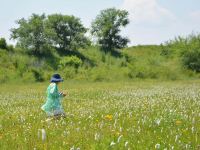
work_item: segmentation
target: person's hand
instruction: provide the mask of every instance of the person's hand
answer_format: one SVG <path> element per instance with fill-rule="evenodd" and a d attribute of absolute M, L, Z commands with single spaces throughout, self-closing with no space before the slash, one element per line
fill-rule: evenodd
<path fill-rule="evenodd" d="M 64 97 L 68 94 L 61 92 L 61 95 Z"/>
<path fill-rule="evenodd" d="M 67 94 L 63 93 L 62 94 L 64 98 Z"/>

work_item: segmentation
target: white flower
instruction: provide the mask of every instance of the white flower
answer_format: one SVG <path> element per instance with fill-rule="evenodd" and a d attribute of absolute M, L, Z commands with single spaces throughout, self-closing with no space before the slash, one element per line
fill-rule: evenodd
<path fill-rule="evenodd" d="M 155 122 L 159 127 L 161 120 L 161 119 L 156 119 Z"/>
<path fill-rule="evenodd" d="M 178 139 L 178 135 L 176 135 L 175 140 L 176 143 Z"/>
<path fill-rule="evenodd" d="M 118 138 L 117 142 L 119 143 L 121 139 L 123 136 L 124 135 L 120 135 Z"/>
<path fill-rule="evenodd" d="M 42 135 L 42 141 L 45 141 L 46 139 L 46 134 L 45 129 L 38 129 L 38 138 L 40 138 L 40 131 Z"/>
<path fill-rule="evenodd" d="M 128 146 L 128 142 L 126 140 L 125 145 L 126 148 Z"/>
<path fill-rule="evenodd" d="M 195 130 L 193 126 L 191 129 L 193 134 Z"/>
<path fill-rule="evenodd" d="M 160 144 L 156 144 L 155 147 L 155 149 L 160 149 Z"/>
<path fill-rule="evenodd" d="M 74 144 L 70 149 L 70 150 L 74 150 L 75 149 L 74 146 Z"/>
<path fill-rule="evenodd" d="M 112 146 L 116 144 L 116 143 L 112 141 L 110 144 L 110 146 Z"/>
<path fill-rule="evenodd" d="M 100 136 L 100 134 L 96 133 L 95 135 L 95 139 L 96 141 L 99 140 Z"/>
<path fill-rule="evenodd" d="M 122 132 L 122 127 L 120 127 L 120 132 Z"/>
<path fill-rule="evenodd" d="M 41 129 L 42 135 L 42 141 L 45 141 L 46 139 L 46 133 L 45 129 Z"/>

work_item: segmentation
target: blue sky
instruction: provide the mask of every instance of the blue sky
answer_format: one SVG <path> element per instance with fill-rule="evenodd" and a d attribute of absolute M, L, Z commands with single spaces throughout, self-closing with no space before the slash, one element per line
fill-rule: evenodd
<path fill-rule="evenodd" d="M 131 41 L 130 45 L 147 44 L 159 44 L 173 38 L 178 35 L 185 36 L 193 32 L 200 32 L 200 0 L 56 0 L 0 0 L 1 5 L 0 14 L 0 37 L 4 37 L 10 42 L 8 43 L 13 43 L 13 41 L 9 41 L 10 33 L 10 29 L 16 26 L 15 21 L 23 17 L 25 18 L 29 17 L 32 13 L 43 14 L 41 13 L 49 14 L 56 13 L 60 13 L 68 15 L 74 15 L 80 18 L 85 26 L 89 27 L 91 22 L 99 12 L 100 10 L 112 7 L 115 7 L 121 9 L 126 9 L 130 14 L 130 23 L 127 28 L 122 31 L 122 35 L 129 37 Z"/>

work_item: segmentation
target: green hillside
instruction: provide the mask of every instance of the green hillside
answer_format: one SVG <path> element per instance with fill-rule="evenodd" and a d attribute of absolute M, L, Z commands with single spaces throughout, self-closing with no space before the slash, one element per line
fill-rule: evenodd
<path fill-rule="evenodd" d="M 198 70 L 199 56 L 198 58 L 200 44 L 199 40 L 199 35 L 191 35 L 186 38 L 179 38 L 162 45 L 148 45 L 128 47 L 120 51 L 105 52 L 96 46 L 90 46 L 86 48 L 75 51 L 69 51 L 65 56 L 61 56 L 54 51 L 51 56 L 36 57 L 36 56 L 26 54 L 22 49 L 10 46 L 7 45 L 4 49 L 0 49 L 0 63 L 1 67 L 0 72 L 0 82 L 15 82 L 19 81 L 30 82 L 38 81 L 39 82 L 49 80 L 52 73 L 57 72 L 61 74 L 65 79 L 72 80 L 102 81 L 130 80 L 145 79 L 173 80 L 190 79 L 195 79 L 199 78 Z M 189 60 L 192 63 L 188 63 Z"/>

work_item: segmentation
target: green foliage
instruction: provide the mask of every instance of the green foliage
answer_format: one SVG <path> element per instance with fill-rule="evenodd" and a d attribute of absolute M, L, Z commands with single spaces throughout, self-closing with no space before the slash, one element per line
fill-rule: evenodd
<path fill-rule="evenodd" d="M 169 50 L 170 51 L 174 51 L 179 55 L 181 56 L 181 59 L 184 66 L 185 67 L 194 71 L 199 72 L 200 72 L 200 34 L 192 34 L 188 36 L 184 38 L 185 37 L 179 37 L 174 40 L 167 43 L 166 46 Z"/>
<path fill-rule="evenodd" d="M 174 52 L 167 46 L 163 46 L 161 43 L 162 52 L 161 50 L 161 55 L 167 57 L 168 57 L 172 56 L 172 52 Z"/>
<path fill-rule="evenodd" d="M 91 32 L 96 39 L 97 37 L 98 46 L 87 46 L 91 44 L 86 35 L 88 29 L 84 27 L 79 18 L 72 16 L 57 14 L 49 15 L 49 16 L 33 14 L 30 18 L 26 19 L 22 18 L 16 22 L 20 26 L 11 30 L 12 32 L 11 37 L 17 41 L 16 47 L 7 44 L 4 38 L 0 38 L 0 82 L 3 83 L 9 81 L 21 81 L 40 82 L 48 80 L 54 72 L 60 72 L 65 79 L 96 81 L 107 81 L 130 80 L 147 79 L 168 80 L 191 79 L 200 78 L 200 34 L 192 34 L 186 37 L 179 37 L 160 45 L 141 45 L 125 48 L 127 44 L 128 40 L 120 36 L 121 29 L 129 23 L 128 16 L 128 12 L 111 8 L 102 11 L 93 22 Z M 118 50 L 124 48 L 122 52 Z M 106 51 L 101 51 L 102 49 Z"/>
<path fill-rule="evenodd" d="M 6 69 L 0 69 L 0 83 L 5 83 L 9 80 L 8 73 Z"/>
<path fill-rule="evenodd" d="M 83 64 L 81 63 L 83 63 L 81 59 L 75 56 L 68 56 L 70 57 L 66 56 L 68 57 L 63 57 L 60 62 L 60 67 L 63 68 L 67 67 L 68 66 L 72 66 L 76 68 L 77 68 Z"/>
<path fill-rule="evenodd" d="M 52 43 L 52 47 L 53 46 L 60 52 L 65 52 L 66 54 L 66 50 L 77 50 L 77 49 L 86 47 L 89 43 L 89 41 L 86 37 L 85 34 L 87 31 L 87 30 L 83 25 L 80 20 L 80 19 L 73 16 L 64 15 L 58 14 L 52 14 L 54 15 L 49 15 L 47 20 L 46 22 L 46 26 L 47 36 Z"/>
<path fill-rule="evenodd" d="M 120 33 L 122 27 L 124 27 L 129 23 L 128 16 L 128 12 L 124 10 L 120 10 L 113 8 L 108 8 L 110 9 L 102 10 L 100 13 L 92 23 L 92 27 L 91 31 L 92 35 L 96 37 L 99 45 L 100 45 L 103 50 L 110 51 L 117 49 L 121 49 L 125 47 L 129 41 L 127 38 L 123 38 L 119 33 Z"/>
<path fill-rule="evenodd" d="M 0 38 L 0 49 L 7 49 L 7 44 L 5 38 Z"/>
<path fill-rule="evenodd" d="M 182 58 L 184 64 L 187 68 L 197 72 L 200 72 L 200 48 L 198 49 L 196 49 L 185 52 L 183 56 L 183 60 Z"/>
<path fill-rule="evenodd" d="M 34 76 L 36 82 L 40 82 L 44 81 L 44 72 L 40 69 L 33 68 L 32 70 L 31 70 Z"/>
<path fill-rule="evenodd" d="M 56 49 L 62 55 L 67 53 L 67 51 L 72 50 L 76 50 L 80 48 L 84 48 L 90 44 L 90 41 L 86 38 L 85 34 L 87 30 L 82 24 L 79 18 L 72 16 L 57 14 L 49 15 L 47 18 L 44 13 L 43 15 L 32 14 L 32 16 L 26 20 L 26 19 L 23 18 L 17 21 L 18 26 L 20 27 L 11 29 L 12 35 L 11 33 L 11 38 L 15 40 L 17 40 L 17 46 L 24 49 L 28 54 L 37 56 L 38 57 L 47 56 L 51 56 L 53 51 L 52 49 Z"/>
<path fill-rule="evenodd" d="M 41 56 L 48 53 L 48 39 L 46 38 L 45 29 L 45 23 L 44 23 L 46 18 L 44 14 L 42 15 L 32 14 L 32 16 L 27 20 L 23 18 L 17 21 L 17 23 L 19 26 L 20 27 L 11 29 L 12 35 L 11 33 L 11 38 L 15 40 L 17 40 L 17 45 L 22 48 L 29 54 L 37 56 Z"/>
<path fill-rule="evenodd" d="M 108 73 L 108 69 L 106 67 L 103 67 L 99 68 L 94 68 L 91 73 L 91 77 L 92 81 L 106 81 L 104 80 L 108 81 L 109 79 Z"/>
<path fill-rule="evenodd" d="M 74 79 L 77 73 L 77 70 L 73 67 L 69 66 L 62 69 L 62 74 L 63 74 L 65 79 Z"/>

